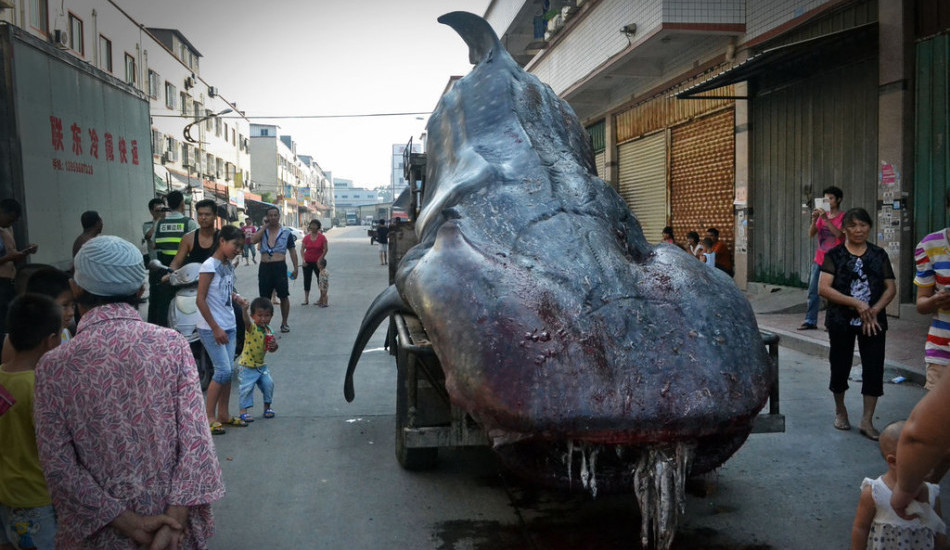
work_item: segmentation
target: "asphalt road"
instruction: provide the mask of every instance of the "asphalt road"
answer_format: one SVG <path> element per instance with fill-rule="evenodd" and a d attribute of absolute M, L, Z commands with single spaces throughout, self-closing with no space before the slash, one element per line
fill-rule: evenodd
<path fill-rule="evenodd" d="M 522 485 L 502 470 L 488 449 L 442 450 L 437 470 L 423 473 L 403 472 L 394 457 L 395 370 L 393 357 L 382 350 L 384 330 L 377 331 L 355 372 L 356 401 L 345 403 L 342 387 L 348 356 L 364 310 L 389 279 L 362 226 L 329 230 L 330 308 L 302 306 L 302 279 L 292 284 L 291 333 L 281 335 L 280 350 L 269 358 L 275 384 L 275 419 L 261 419 L 260 394 L 255 394 L 257 420 L 246 429 L 234 428 L 215 438 L 228 495 L 214 506 L 217 531 L 211 549 L 362 549 L 403 548 L 456 550 L 543 549 L 614 549 L 639 547 L 639 520 L 633 495 L 598 497 L 545 491 Z M 786 433 L 753 435 L 724 466 L 695 485 L 706 488 L 688 496 L 687 508 L 673 547 L 680 549 L 847 549 L 861 481 L 886 471 L 876 445 L 857 433 L 834 430 L 826 360 L 782 348 L 780 352 L 781 407 L 787 418 Z M 879 428 L 906 415 L 924 392 L 919 386 L 886 384 L 875 421 Z M 256 288 L 256 267 L 238 268 L 238 289 L 247 296 Z M 846 395 L 853 422 L 860 418 L 859 384 Z M 232 396 L 233 412 L 237 412 L 236 390 Z"/>

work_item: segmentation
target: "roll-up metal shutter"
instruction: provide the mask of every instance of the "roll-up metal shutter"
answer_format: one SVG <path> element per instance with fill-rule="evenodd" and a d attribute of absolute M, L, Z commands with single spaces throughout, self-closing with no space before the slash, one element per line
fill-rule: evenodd
<path fill-rule="evenodd" d="M 706 228 L 715 227 L 720 231 L 720 238 L 734 254 L 734 213 L 733 209 L 735 170 L 734 109 L 730 107 L 671 129 L 670 201 L 672 224 L 676 241 L 685 243 L 688 231 L 696 231 L 703 239 Z"/>
<path fill-rule="evenodd" d="M 605 179 L 606 165 L 606 159 L 605 154 L 602 150 L 602 152 L 595 154 L 595 164 L 598 178 Z"/>
<path fill-rule="evenodd" d="M 618 147 L 619 159 L 619 192 L 639 221 L 645 238 L 649 243 L 658 243 L 661 239 L 661 232 L 667 221 L 668 204 L 667 199 L 667 148 L 666 131 L 622 144 Z"/>

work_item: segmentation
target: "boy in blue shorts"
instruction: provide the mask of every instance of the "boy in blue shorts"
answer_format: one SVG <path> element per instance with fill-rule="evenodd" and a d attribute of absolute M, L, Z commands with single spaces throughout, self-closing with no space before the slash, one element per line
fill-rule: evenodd
<path fill-rule="evenodd" d="M 0 446 L 3 450 L 4 459 L 0 464 L 0 547 L 53 549 L 57 525 L 54 511 L 39 458 L 33 420 L 34 368 L 44 354 L 59 345 L 63 313 L 61 307 L 49 297 L 36 294 L 27 294 L 17 298 L 10 304 L 7 327 L 9 331 L 7 340 L 13 345 L 12 359 L 0 365 L 0 383 L 12 395 L 14 403 L 0 418 Z"/>
<path fill-rule="evenodd" d="M 271 407 L 273 398 L 274 385 L 265 360 L 266 351 L 275 352 L 278 348 L 276 338 L 269 326 L 274 313 L 273 305 L 269 299 L 260 296 L 244 308 L 245 328 L 245 340 L 244 349 L 238 361 L 240 368 L 240 418 L 246 422 L 252 422 L 253 418 L 249 412 L 253 405 L 253 391 L 255 384 L 262 390 L 264 405 L 263 418 L 272 418 L 276 415 Z"/>

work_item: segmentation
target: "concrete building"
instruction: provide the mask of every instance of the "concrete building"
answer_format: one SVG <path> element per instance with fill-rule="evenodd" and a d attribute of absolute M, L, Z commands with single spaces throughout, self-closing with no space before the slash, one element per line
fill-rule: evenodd
<path fill-rule="evenodd" d="M 391 180 L 392 200 L 396 199 L 408 185 L 405 177 L 405 151 L 408 144 L 392 144 L 392 169 Z M 423 153 L 423 148 L 421 143 L 412 143 L 411 148 L 411 153 Z"/>
<path fill-rule="evenodd" d="M 244 182 L 249 178 L 250 160 L 247 148 L 248 122 L 234 102 L 200 75 L 200 53 L 181 33 L 173 29 L 151 29 L 131 16 L 111 0 L 66 0 L 59 2 L 44 0 L 6 0 L 0 4 L 0 20 L 20 27 L 32 34 L 142 90 L 150 99 L 152 118 L 152 143 L 136 153 L 151 156 L 155 166 L 155 192 L 160 195 L 176 188 L 188 192 L 193 200 L 215 195 L 224 204 L 229 202 L 232 208 L 220 208 L 218 212 L 233 217 L 238 207 L 243 207 Z M 192 141 L 187 140 L 184 131 L 189 126 Z M 231 110 L 226 116 L 213 116 L 225 110 Z"/>
<path fill-rule="evenodd" d="M 617 189 L 640 220 L 647 240 L 657 243 L 662 226 L 671 225 L 679 242 L 687 231 L 715 226 L 735 254 L 737 284 L 744 288 L 751 282 L 806 286 L 815 245 L 808 235 L 810 203 L 829 184 L 844 189 L 843 208 L 862 207 L 877 217 L 875 241 L 889 252 L 897 278 L 900 302 L 913 300 L 913 246 L 923 235 L 947 224 L 943 198 L 947 188 L 947 117 L 940 114 L 948 90 L 947 49 L 950 13 L 936 0 L 799 0 L 698 2 L 686 0 L 552 0 L 546 14 L 531 0 L 492 0 L 484 15 L 516 60 L 571 104 L 595 143 L 597 174 Z M 899 314 L 897 299 L 888 313 Z"/>

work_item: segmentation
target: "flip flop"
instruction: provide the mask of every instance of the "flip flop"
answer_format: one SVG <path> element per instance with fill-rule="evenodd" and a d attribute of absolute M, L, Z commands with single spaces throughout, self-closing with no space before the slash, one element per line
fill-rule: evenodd
<path fill-rule="evenodd" d="M 286 325 L 281 325 L 280 330 L 280 332 L 285 333 L 289 333 L 290 331 L 290 327 Z"/>
<path fill-rule="evenodd" d="M 272 418 L 275 416 L 275 412 L 272 408 L 267 408 L 263 413 L 263 417 L 266 418 Z"/>
<path fill-rule="evenodd" d="M 836 417 L 834 423 L 834 427 L 839 430 L 843 430 L 846 431 L 851 429 L 848 419 L 843 419 Z"/>
<path fill-rule="evenodd" d="M 231 417 L 229 421 L 223 423 L 230 426 L 239 427 L 247 427 L 248 423 L 238 417 Z"/>
<path fill-rule="evenodd" d="M 872 428 L 870 429 L 860 428 L 859 433 L 863 436 L 873 441 L 879 441 L 879 434 L 876 430 Z"/>
<path fill-rule="evenodd" d="M 248 413 L 241 413 L 240 415 L 240 419 L 244 421 L 245 423 L 249 423 L 254 421 L 254 419 L 252 415 Z"/>
<path fill-rule="evenodd" d="M 212 435 L 222 435 L 226 434 L 226 430 L 222 427 L 224 426 L 219 422 L 216 421 L 209 424 L 210 430 Z"/>

